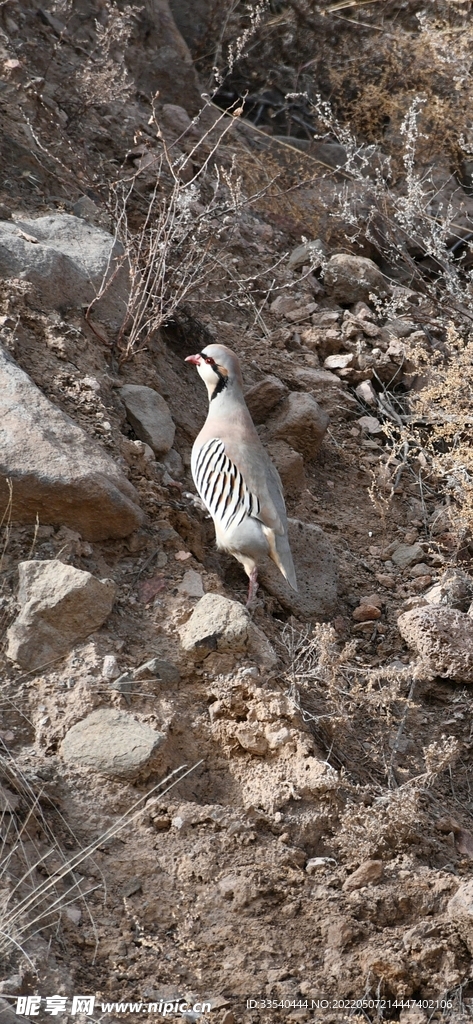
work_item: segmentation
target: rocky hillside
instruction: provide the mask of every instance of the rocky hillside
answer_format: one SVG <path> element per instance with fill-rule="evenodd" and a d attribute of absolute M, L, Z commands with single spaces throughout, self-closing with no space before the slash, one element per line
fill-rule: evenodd
<path fill-rule="evenodd" d="M 107 0 L 61 0 L 40 9 L 30 0 L 0 4 L 0 747 L 0 1019 L 11 1024 L 33 1013 L 29 997 L 40 996 L 39 1019 L 120 1021 L 144 1013 L 212 1024 L 469 1021 L 473 1012 L 473 809 L 470 754 L 473 669 L 472 304 L 470 271 L 473 210 L 466 118 L 468 5 L 436 5 L 435 17 L 417 4 L 261 4 L 256 7 L 160 0 L 128 5 Z M 240 357 L 248 408 L 283 481 L 299 590 L 293 592 L 271 561 L 261 566 L 257 608 L 251 616 L 245 607 L 247 580 L 236 560 L 216 550 L 213 528 L 192 483 L 189 452 L 208 410 L 205 388 L 186 356 L 218 340 Z M 95 1007 L 73 1004 L 78 995 L 94 997 Z M 392 50 L 406 75 L 395 77 Z"/>

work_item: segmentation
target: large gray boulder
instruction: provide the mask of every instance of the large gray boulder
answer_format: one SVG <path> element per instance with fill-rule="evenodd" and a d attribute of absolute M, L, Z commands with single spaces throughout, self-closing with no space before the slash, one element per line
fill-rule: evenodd
<path fill-rule="evenodd" d="M 38 669 L 67 654 L 76 641 L 87 636 L 99 628 L 110 614 L 116 594 L 116 586 L 112 580 L 98 580 L 89 573 L 75 568 L 58 560 L 29 560 L 19 564 L 19 587 L 18 598 L 20 613 L 7 632 L 7 657 L 29 671 Z"/>
<path fill-rule="evenodd" d="M 123 248 L 109 233 L 81 218 L 66 214 L 56 213 L 34 219 L 25 217 L 15 221 L 0 221 L 0 277 L 26 279 L 34 285 L 41 303 L 47 308 L 81 307 L 88 304 L 95 298 L 105 277 L 109 282 L 103 296 L 94 307 L 94 315 L 115 329 L 121 325 L 126 311 L 129 292 L 128 273 L 124 266 L 120 267 Z"/>
<path fill-rule="evenodd" d="M 265 589 L 275 596 L 283 607 L 298 617 L 305 620 L 323 620 L 330 619 L 336 611 L 338 577 L 336 556 L 333 547 L 320 527 L 312 524 L 306 524 L 294 519 L 288 519 L 288 535 L 294 562 L 298 586 L 297 593 L 291 588 L 275 564 L 268 557 L 259 568 L 259 578 Z"/>
<path fill-rule="evenodd" d="M 107 453 L 65 414 L 51 403 L 0 345 L 0 520 L 9 502 L 9 479 L 12 487 L 11 521 L 25 524 L 35 523 L 38 516 L 41 524 L 65 525 L 81 533 L 84 538 L 91 541 L 126 536 L 141 525 L 143 516 L 138 506 L 137 492 Z"/>
<path fill-rule="evenodd" d="M 102 708 L 93 712 L 77 723 L 66 733 L 62 745 L 62 757 L 70 764 L 89 768 L 111 777 L 121 779 L 131 779 L 151 768 L 150 764 L 165 740 L 165 736 L 144 723 L 139 722 L 128 713 L 116 709 Z"/>
<path fill-rule="evenodd" d="M 429 675 L 437 675 L 453 679 L 463 683 L 473 683 L 473 619 L 470 615 L 444 605 L 428 605 L 405 612 L 397 620 L 398 628 L 404 640 L 419 656 Z"/>
<path fill-rule="evenodd" d="M 138 438 L 149 445 L 158 457 L 164 455 L 171 449 L 174 440 L 175 426 L 168 406 L 164 398 L 153 389 L 146 386 L 129 384 L 120 389 L 120 395 L 125 405 L 128 420 L 133 427 Z"/>

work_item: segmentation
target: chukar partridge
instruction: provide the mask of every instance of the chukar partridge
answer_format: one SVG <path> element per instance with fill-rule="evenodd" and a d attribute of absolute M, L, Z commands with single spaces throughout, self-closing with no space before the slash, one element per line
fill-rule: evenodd
<path fill-rule="evenodd" d="M 286 511 L 280 477 L 260 441 L 244 399 L 242 376 L 238 357 L 224 345 L 210 343 L 198 354 L 187 357 L 186 361 L 194 364 L 207 387 L 209 399 L 209 410 L 205 424 L 195 440 L 192 451 L 191 468 L 196 489 L 214 521 L 218 548 L 229 552 L 242 564 L 249 578 L 248 606 L 253 606 L 257 588 L 257 566 L 262 557 L 269 554 L 293 589 L 297 590 L 296 576 L 288 540 Z"/>

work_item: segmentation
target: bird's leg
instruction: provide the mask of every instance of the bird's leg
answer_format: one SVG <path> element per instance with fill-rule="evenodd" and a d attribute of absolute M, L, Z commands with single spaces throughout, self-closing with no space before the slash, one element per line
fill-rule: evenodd
<path fill-rule="evenodd" d="M 258 588 L 257 575 L 257 568 L 258 567 L 254 566 L 249 576 L 249 581 L 248 598 L 246 603 L 246 607 L 250 610 L 254 610 L 256 603 L 256 596 Z"/>

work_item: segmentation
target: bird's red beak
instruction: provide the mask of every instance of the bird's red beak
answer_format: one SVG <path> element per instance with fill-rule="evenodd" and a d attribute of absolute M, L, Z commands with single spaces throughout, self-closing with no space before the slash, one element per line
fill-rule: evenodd
<path fill-rule="evenodd" d="M 201 360 L 201 355 L 197 353 L 198 354 L 191 355 L 185 358 L 185 361 L 193 364 L 197 366 L 200 364 Z"/>

